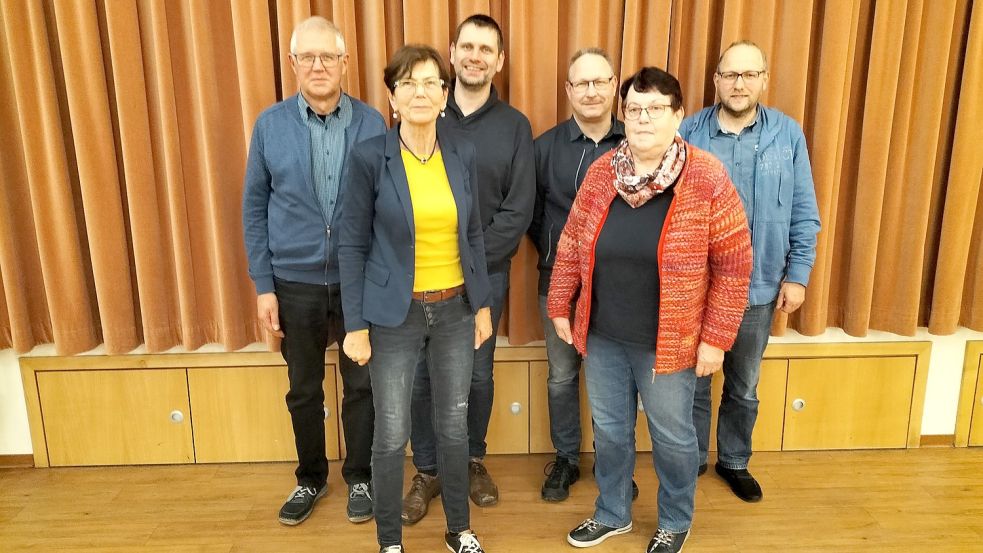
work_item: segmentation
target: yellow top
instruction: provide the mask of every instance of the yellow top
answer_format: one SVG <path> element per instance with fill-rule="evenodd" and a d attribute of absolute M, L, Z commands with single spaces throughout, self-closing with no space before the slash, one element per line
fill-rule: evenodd
<path fill-rule="evenodd" d="M 445 289 L 461 285 L 464 281 L 459 252 L 457 209 L 443 162 L 441 152 L 437 151 L 426 164 L 422 164 L 407 151 L 401 150 L 402 158 L 409 186 L 415 227 L 415 267 L 414 292 Z"/>

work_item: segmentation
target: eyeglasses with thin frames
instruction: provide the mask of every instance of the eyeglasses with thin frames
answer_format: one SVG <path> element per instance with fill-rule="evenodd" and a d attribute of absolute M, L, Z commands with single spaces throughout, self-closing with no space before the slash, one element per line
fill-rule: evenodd
<path fill-rule="evenodd" d="M 650 120 L 659 120 L 672 111 L 671 105 L 660 104 L 656 104 L 645 107 L 632 104 L 625 107 L 624 112 L 625 119 L 634 121 L 639 119 L 643 111 L 647 114 Z"/>
<path fill-rule="evenodd" d="M 298 53 L 291 54 L 300 66 L 306 68 L 312 68 L 316 60 L 320 60 L 322 66 L 326 69 L 330 69 L 338 66 L 340 59 L 345 55 L 342 53 Z"/>
<path fill-rule="evenodd" d="M 590 85 L 592 85 L 596 91 L 606 91 L 608 87 L 614 78 L 614 76 L 606 78 L 602 78 L 591 80 L 579 81 L 575 82 L 567 81 L 576 93 L 581 94 L 586 93 Z"/>
<path fill-rule="evenodd" d="M 413 79 L 403 79 L 396 81 L 393 90 L 398 93 L 415 93 L 421 86 L 427 94 L 433 94 L 439 92 L 445 87 L 445 83 L 442 79 L 436 78 L 430 78 L 420 81 Z"/>
<path fill-rule="evenodd" d="M 763 76 L 767 72 L 763 70 L 761 71 L 751 71 L 735 72 L 731 71 L 725 72 L 718 72 L 716 73 L 721 80 L 728 84 L 732 84 L 736 82 L 738 77 L 742 78 L 746 84 L 755 82 Z"/>

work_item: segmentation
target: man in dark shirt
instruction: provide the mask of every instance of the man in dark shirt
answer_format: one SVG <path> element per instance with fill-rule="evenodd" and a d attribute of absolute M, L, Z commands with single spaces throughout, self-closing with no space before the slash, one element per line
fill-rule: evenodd
<path fill-rule="evenodd" d="M 609 56 L 601 48 L 584 48 L 575 53 L 570 62 L 565 89 L 573 110 L 573 116 L 542 134 L 534 142 L 537 191 L 533 220 L 528 233 L 539 251 L 539 304 L 543 322 L 549 367 L 548 388 L 551 439 L 557 454 L 541 491 L 542 499 L 549 501 L 563 501 L 569 496 L 569 487 L 579 479 L 578 461 L 581 444 L 579 378 L 581 359 L 575 348 L 558 337 L 546 311 L 546 298 L 559 238 L 579 187 L 588 169 L 595 160 L 616 146 L 624 137 L 624 126 L 611 113 L 617 90 L 617 81 Z"/>
<path fill-rule="evenodd" d="M 510 262 L 531 220 L 535 194 L 535 173 L 531 125 L 524 115 L 499 99 L 491 80 L 504 66 L 504 42 L 501 29 L 494 19 L 485 15 L 473 15 L 464 20 L 458 27 L 449 53 L 456 77 L 449 95 L 445 116 L 438 120 L 438 129 L 443 135 L 471 141 L 477 150 L 477 184 L 489 279 L 492 289 L 492 320 L 495 336 L 508 292 Z M 413 394 L 411 442 L 418 473 L 404 499 L 402 516 L 405 523 L 415 523 L 425 515 L 429 501 L 439 492 L 440 484 L 437 474 L 436 439 L 434 433 L 429 375 L 424 361 L 415 378 Z M 494 505 L 498 500 L 498 490 L 482 462 L 487 450 L 486 437 L 492 409 L 494 388 L 493 375 L 494 339 L 489 339 L 476 351 L 469 401 L 470 498 L 479 506 Z"/>

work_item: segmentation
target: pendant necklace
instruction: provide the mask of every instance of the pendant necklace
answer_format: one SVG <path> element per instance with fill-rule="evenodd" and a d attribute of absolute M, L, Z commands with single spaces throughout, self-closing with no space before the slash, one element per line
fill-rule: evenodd
<path fill-rule="evenodd" d="M 399 138 L 400 142 L 413 157 L 422 164 L 426 164 L 430 160 L 434 154 L 436 149 L 437 141 L 435 137 L 433 146 L 429 155 L 422 157 L 417 156 L 404 140 L 400 133 Z"/>

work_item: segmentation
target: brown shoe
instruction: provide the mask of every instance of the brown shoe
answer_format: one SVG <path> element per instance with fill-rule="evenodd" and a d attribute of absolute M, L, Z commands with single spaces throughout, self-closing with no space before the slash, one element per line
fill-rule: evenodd
<path fill-rule="evenodd" d="M 480 460 L 471 460 L 469 463 L 469 495 L 472 501 L 477 505 L 481 507 L 485 507 L 497 504 L 499 497 L 498 487 L 493 481 L 483 464 Z"/>
<path fill-rule="evenodd" d="M 435 497 L 439 496 L 441 492 L 441 485 L 439 477 L 418 473 L 413 477 L 410 489 L 403 498 L 401 517 L 402 523 L 408 525 L 415 524 L 425 516 L 428 510 L 429 502 Z"/>

